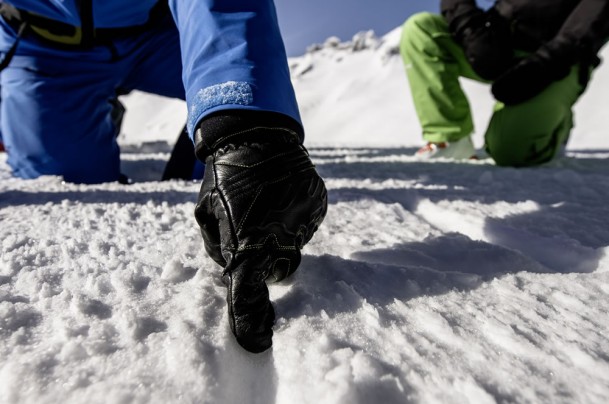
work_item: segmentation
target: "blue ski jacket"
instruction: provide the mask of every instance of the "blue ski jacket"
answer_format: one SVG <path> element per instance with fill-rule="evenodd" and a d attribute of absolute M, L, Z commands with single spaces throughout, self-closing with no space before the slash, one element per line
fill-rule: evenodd
<path fill-rule="evenodd" d="M 208 114 L 223 109 L 247 109 L 273 111 L 285 114 L 300 122 L 299 112 L 290 79 L 284 47 L 279 30 L 273 0 L 169 0 L 170 9 L 179 31 L 183 70 L 182 76 L 189 110 L 187 126 L 191 137 L 199 121 Z M 19 9 L 82 28 L 83 32 L 90 29 L 127 27 L 140 25 L 146 22 L 152 9 L 159 0 L 10 0 L 5 2 Z M 4 34 L 0 39 L 0 52 L 6 52 L 11 45 Z"/>

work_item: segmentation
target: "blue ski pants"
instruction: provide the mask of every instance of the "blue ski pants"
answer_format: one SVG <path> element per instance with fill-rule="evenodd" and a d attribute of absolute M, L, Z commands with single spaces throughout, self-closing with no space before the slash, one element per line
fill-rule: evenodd
<path fill-rule="evenodd" d="M 168 18 L 165 24 L 140 36 L 115 41 L 112 46 L 98 46 L 88 51 L 67 50 L 50 47 L 41 47 L 25 54 L 16 55 L 9 66 L 1 75 L 0 131 L 8 154 L 8 162 L 17 178 L 35 178 L 42 175 L 62 175 L 66 181 L 81 183 L 98 183 L 118 180 L 120 175 L 120 159 L 114 124 L 111 118 L 112 107 L 109 101 L 119 93 L 140 90 L 169 97 L 184 99 L 185 95 L 181 77 L 182 69 L 178 33 L 172 19 Z"/>
<path fill-rule="evenodd" d="M 93 183 L 116 181 L 119 177 L 119 151 L 115 136 L 116 130 L 111 118 L 112 107 L 109 101 L 119 93 L 138 90 L 186 100 L 188 108 L 188 129 L 191 137 L 201 119 L 214 112 L 230 109 L 245 109 L 279 112 L 301 122 L 272 0 L 169 0 L 173 19 L 169 15 L 165 24 L 156 26 L 139 35 L 120 39 L 83 51 L 63 49 L 40 42 L 30 37 L 23 38 L 11 63 L 1 74 L 1 133 L 8 152 L 8 163 L 17 177 L 33 178 L 43 175 L 61 175 L 69 182 Z M 15 40 L 15 31 L 0 19 L 0 52 L 5 52 Z"/>

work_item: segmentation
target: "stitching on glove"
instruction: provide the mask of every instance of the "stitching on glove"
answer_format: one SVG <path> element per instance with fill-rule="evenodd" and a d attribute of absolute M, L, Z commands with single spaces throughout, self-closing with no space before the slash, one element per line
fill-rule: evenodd
<path fill-rule="evenodd" d="M 246 245 L 238 248 L 237 251 L 258 250 L 262 249 L 266 245 L 267 245 L 270 238 L 274 238 L 275 249 L 287 251 L 294 251 L 299 249 L 295 246 L 289 246 L 279 244 L 277 237 L 274 233 L 269 233 L 266 237 L 262 243 Z"/>
<path fill-rule="evenodd" d="M 255 203 L 262 192 L 263 186 L 259 186 L 255 196 L 249 206 L 241 222 L 238 227 L 237 231 L 239 232 L 242 230 L 243 226 L 247 219 Z"/>
<path fill-rule="evenodd" d="M 238 227 L 238 231 L 241 231 L 243 226 L 251 211 L 257 199 L 266 185 L 261 185 L 258 189 L 256 194 L 245 215 Z M 275 184 L 280 182 L 291 177 L 295 174 L 298 174 L 314 169 L 314 165 L 301 170 L 294 173 L 289 173 L 273 181 L 268 182 L 268 184 Z"/>
<path fill-rule="evenodd" d="M 225 198 L 224 194 L 217 188 L 217 182 L 214 186 L 214 191 L 217 192 L 218 197 L 222 203 L 227 219 L 228 223 L 231 228 L 231 245 L 232 249 L 235 249 L 235 246 L 238 246 L 237 232 L 234 230 L 233 220 L 229 205 Z M 213 164 L 212 166 L 214 170 L 214 182 L 218 177 L 216 170 L 216 164 Z"/>
<path fill-rule="evenodd" d="M 282 157 L 291 153 L 293 153 L 293 151 L 288 151 L 273 156 L 268 158 L 268 159 L 258 162 L 252 165 L 233 164 L 233 163 L 220 162 L 214 163 L 217 165 L 227 166 L 232 167 L 247 168 L 251 168 L 264 164 L 277 158 Z"/>

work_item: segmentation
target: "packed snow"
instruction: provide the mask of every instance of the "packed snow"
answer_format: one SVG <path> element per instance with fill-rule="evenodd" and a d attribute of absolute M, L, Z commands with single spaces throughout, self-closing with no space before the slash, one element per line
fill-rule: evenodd
<path fill-rule="evenodd" d="M 565 157 L 541 167 L 518 169 L 496 167 L 491 160 L 419 162 L 411 155 L 422 142 L 397 47 L 398 30 L 380 38 L 365 32 L 344 43 L 334 37 L 289 61 L 308 136 L 306 144 L 329 190 L 329 210 L 325 221 L 304 252 L 302 265 L 290 279 L 269 286 L 277 314 L 273 349 L 254 356 L 236 345 L 228 325 L 220 268 L 205 254 L 193 211 L 199 184 L 186 181 L 158 182 L 174 140 L 186 120 L 183 103 L 135 93 L 123 98 L 129 112 L 121 135 L 123 170 L 135 184 L 73 185 L 51 176 L 28 181 L 12 178 L 2 155 L 0 171 L 0 403 L 363 403 L 504 402 L 605 403 L 609 393 L 609 118 L 606 94 L 609 89 L 609 67 L 602 65 L 576 110 L 577 123 Z M 479 148 L 492 105 L 488 87 L 465 81 L 478 128 L 474 140 Z"/>

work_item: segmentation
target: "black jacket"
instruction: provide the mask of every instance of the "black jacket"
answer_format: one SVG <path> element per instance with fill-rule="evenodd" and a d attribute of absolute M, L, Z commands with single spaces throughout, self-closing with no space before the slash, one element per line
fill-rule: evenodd
<path fill-rule="evenodd" d="M 560 54 L 572 63 L 587 62 L 596 55 L 605 42 L 609 39 L 609 0 L 496 0 L 491 12 L 495 12 L 505 21 L 511 34 L 511 41 L 515 49 L 534 52 L 538 48 L 543 45 Z M 466 19 L 475 17 L 476 13 L 472 13 L 473 8 L 478 9 L 474 0 L 442 0 L 442 13 L 450 25 L 457 18 Z M 461 21 L 461 26 L 466 22 Z"/>
<path fill-rule="evenodd" d="M 609 38 L 609 0 L 501 0 L 496 3 L 495 7 L 499 14 L 511 22 L 516 38 L 516 46 L 523 48 L 529 43 L 547 43 L 549 47 L 566 53 L 580 60 L 596 54 Z"/>

